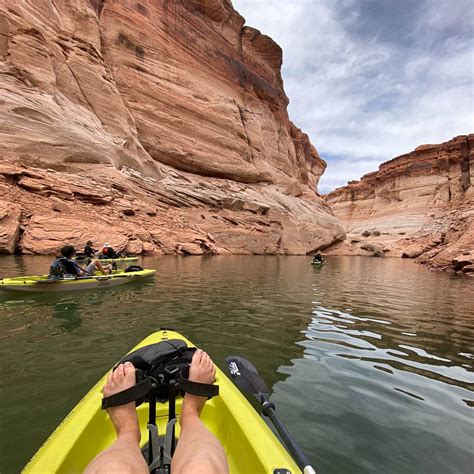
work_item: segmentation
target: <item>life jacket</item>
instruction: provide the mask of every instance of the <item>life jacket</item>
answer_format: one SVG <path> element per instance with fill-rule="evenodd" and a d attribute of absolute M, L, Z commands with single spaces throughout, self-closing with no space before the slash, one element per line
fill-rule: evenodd
<path fill-rule="evenodd" d="M 57 257 L 53 262 L 50 267 L 49 274 L 48 278 L 53 279 L 60 279 L 64 278 L 64 276 L 68 274 L 77 275 L 76 267 L 73 262 L 64 257 Z"/>
<path fill-rule="evenodd" d="M 88 245 L 86 245 L 84 249 L 84 250 L 83 254 L 88 257 L 89 257 L 93 256 L 96 251 L 90 246 Z M 77 253 L 76 255 L 78 255 Z"/>
<path fill-rule="evenodd" d="M 58 279 L 63 278 L 65 274 L 67 274 L 66 268 L 64 260 L 68 260 L 63 257 L 57 257 L 53 262 L 50 267 L 49 274 L 49 278 L 53 278 Z"/>
<path fill-rule="evenodd" d="M 102 250 L 102 253 L 105 257 L 102 258 L 117 258 L 118 256 L 116 251 L 111 247 L 104 247 Z"/>

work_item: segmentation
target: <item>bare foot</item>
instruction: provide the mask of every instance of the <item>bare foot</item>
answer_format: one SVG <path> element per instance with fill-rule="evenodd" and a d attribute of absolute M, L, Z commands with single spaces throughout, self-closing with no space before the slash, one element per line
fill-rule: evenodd
<path fill-rule="evenodd" d="M 115 428 L 118 437 L 123 434 L 128 433 L 138 437 L 140 441 L 140 432 L 135 402 L 129 404 L 108 408 L 107 411 Z M 132 363 L 126 362 L 125 364 L 121 364 L 112 372 L 108 376 L 107 381 L 102 390 L 104 398 L 132 387 L 136 384 L 135 368 Z"/>
<path fill-rule="evenodd" d="M 189 380 L 200 383 L 211 384 L 215 381 L 216 370 L 214 364 L 208 354 L 198 348 L 193 356 L 189 371 Z M 199 417 L 201 411 L 206 401 L 206 397 L 201 397 L 186 393 L 184 397 L 182 408 L 182 417 L 193 416 Z"/>

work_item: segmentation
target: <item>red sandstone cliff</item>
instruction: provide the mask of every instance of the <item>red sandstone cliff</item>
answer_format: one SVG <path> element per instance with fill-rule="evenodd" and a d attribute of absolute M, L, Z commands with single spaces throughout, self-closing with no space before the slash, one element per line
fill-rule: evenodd
<path fill-rule="evenodd" d="M 0 0 L 0 252 L 53 253 L 66 241 L 80 245 L 90 237 L 98 244 L 105 240 L 130 252 L 241 253 L 307 253 L 343 237 L 344 233 L 328 205 L 313 192 L 326 165 L 305 135 L 289 119 L 280 71 L 282 50 L 268 37 L 247 26 L 228 0 Z"/>
<path fill-rule="evenodd" d="M 423 263 L 439 268 L 453 267 L 466 272 L 474 272 L 474 134 L 460 136 L 440 145 L 424 145 L 405 155 L 400 156 L 382 164 L 377 172 L 370 173 L 344 187 L 337 189 L 326 196 L 326 202 L 331 205 L 337 217 L 343 224 L 347 233 L 346 239 L 328 249 L 331 254 L 356 255 L 401 256 L 416 258 Z"/>

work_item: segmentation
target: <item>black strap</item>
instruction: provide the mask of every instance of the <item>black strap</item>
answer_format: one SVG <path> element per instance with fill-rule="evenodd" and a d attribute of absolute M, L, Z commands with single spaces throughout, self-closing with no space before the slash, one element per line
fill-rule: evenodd
<path fill-rule="evenodd" d="M 112 407 L 124 405 L 140 399 L 144 397 L 149 392 L 152 387 L 152 380 L 149 378 L 147 378 L 142 381 L 131 387 L 115 394 L 109 396 L 102 399 L 102 404 L 101 408 L 106 409 Z"/>
<path fill-rule="evenodd" d="M 219 386 L 211 384 L 199 383 L 185 378 L 181 376 L 179 380 L 178 385 L 180 389 L 193 395 L 204 397 L 211 398 L 219 394 Z"/>
<path fill-rule="evenodd" d="M 140 399 L 146 396 L 152 387 L 152 379 L 147 378 L 131 387 L 115 394 L 103 398 L 101 408 L 104 409 L 124 405 Z M 210 398 L 219 395 L 219 386 L 211 384 L 207 384 L 191 381 L 183 377 L 179 379 L 178 385 L 180 389 L 193 395 Z"/>

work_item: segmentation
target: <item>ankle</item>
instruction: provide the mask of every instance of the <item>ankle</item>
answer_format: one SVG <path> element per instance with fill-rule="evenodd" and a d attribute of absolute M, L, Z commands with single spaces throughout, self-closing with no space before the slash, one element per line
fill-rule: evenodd
<path fill-rule="evenodd" d="M 180 420 L 188 421 L 187 420 L 199 419 L 203 404 L 201 400 L 198 399 L 201 397 L 196 397 L 195 396 L 196 400 L 188 398 L 183 404 L 182 407 Z"/>
<path fill-rule="evenodd" d="M 141 439 L 141 433 L 139 428 L 130 426 L 131 427 L 124 427 L 117 430 L 117 438 L 122 438 L 120 439 L 126 438 L 133 441 L 137 441 L 139 443 Z"/>
<path fill-rule="evenodd" d="M 199 415 L 207 400 L 206 397 L 199 396 L 193 395 L 189 393 L 186 393 L 184 397 L 183 403 L 183 407 L 192 411 L 196 411 L 198 415 Z"/>

